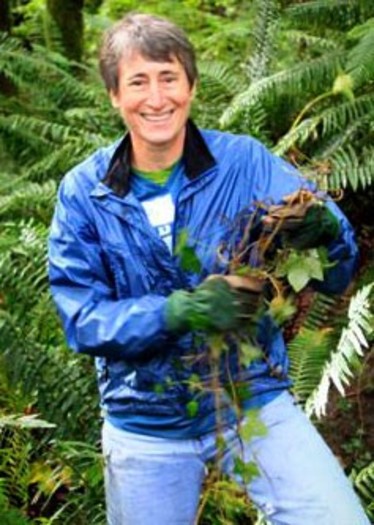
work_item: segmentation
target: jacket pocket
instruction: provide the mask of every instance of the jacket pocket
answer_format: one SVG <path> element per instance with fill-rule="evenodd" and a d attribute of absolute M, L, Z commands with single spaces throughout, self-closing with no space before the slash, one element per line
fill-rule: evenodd
<path fill-rule="evenodd" d="M 149 273 L 146 269 L 146 262 L 142 256 L 137 251 L 135 247 L 129 252 L 127 245 L 116 245 L 106 244 L 104 247 L 104 256 L 112 276 L 115 288 L 117 298 L 134 297 L 139 297 L 151 291 L 152 285 L 149 278 Z"/>

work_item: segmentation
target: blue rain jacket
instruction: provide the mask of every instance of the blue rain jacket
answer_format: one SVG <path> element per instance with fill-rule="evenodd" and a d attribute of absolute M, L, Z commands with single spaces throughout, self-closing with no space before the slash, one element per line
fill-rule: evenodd
<path fill-rule="evenodd" d="M 224 273 L 226 268 L 225 256 L 233 252 L 256 202 L 280 203 L 283 196 L 308 185 L 294 168 L 268 151 L 265 147 L 252 138 L 214 131 L 199 130 L 189 120 L 183 155 L 184 182 L 177 197 L 174 230 L 174 244 L 178 233 L 187 228 L 190 243 L 202 264 L 198 274 L 182 269 L 178 257 L 172 255 L 150 224 L 140 203 L 131 191 L 129 162 L 131 145 L 128 134 L 121 142 L 97 151 L 65 176 L 60 186 L 49 240 L 49 273 L 53 296 L 62 320 L 68 344 L 75 351 L 89 354 L 95 357 L 102 408 L 110 415 L 168 415 L 185 414 L 187 405 L 195 394 L 188 387 L 188 378 L 194 373 L 208 383 L 211 372 L 201 337 L 195 338 L 190 334 L 178 337 L 167 330 L 165 319 L 165 307 L 168 295 L 176 289 L 192 289 L 211 273 Z M 264 358 L 256 359 L 246 370 L 238 364 L 235 343 L 228 341 L 229 350 L 224 353 L 221 381 L 239 380 L 247 385 L 251 402 L 259 404 L 270 394 L 289 387 L 287 354 L 281 331 L 265 317 L 258 326 L 258 342 L 262 349 Z M 341 235 L 328 247 L 330 259 L 336 263 L 329 271 L 322 285 L 318 284 L 320 291 L 341 293 L 349 282 L 356 265 L 357 251 L 351 226 L 334 203 L 328 203 L 341 223 Z M 199 411 L 202 417 L 214 411 L 213 394 L 198 392 Z M 222 256 L 217 256 L 218 246 Z"/>

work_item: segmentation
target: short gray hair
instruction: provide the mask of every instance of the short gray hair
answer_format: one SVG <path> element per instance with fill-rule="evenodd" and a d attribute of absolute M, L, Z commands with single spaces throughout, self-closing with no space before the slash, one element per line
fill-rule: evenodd
<path fill-rule="evenodd" d="M 139 52 L 144 58 L 158 62 L 169 62 L 175 56 L 182 65 L 186 73 L 190 86 L 194 85 L 198 75 L 194 49 L 183 30 L 167 19 L 147 14 L 130 13 L 107 30 L 104 36 L 100 52 L 99 66 L 101 75 L 104 81 L 107 90 L 117 93 L 119 84 L 119 63 L 122 58 L 134 51 Z"/>

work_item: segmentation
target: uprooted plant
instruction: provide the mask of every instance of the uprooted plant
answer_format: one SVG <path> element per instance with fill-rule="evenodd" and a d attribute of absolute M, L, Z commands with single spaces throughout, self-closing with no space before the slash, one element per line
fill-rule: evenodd
<path fill-rule="evenodd" d="M 250 212 L 244 212 L 231 228 L 230 239 L 238 239 L 235 243 L 221 242 L 216 255 L 221 267 L 227 268 L 223 274 L 212 274 L 207 282 L 222 280 L 244 300 L 246 308 L 246 317 L 235 332 L 219 332 L 205 331 L 198 318 L 196 322 L 197 344 L 206 340 L 204 357 L 187 356 L 190 365 L 194 359 L 203 359 L 210 372 L 202 378 L 195 373 L 187 380 L 192 399 L 187 406 L 190 417 L 195 417 L 199 408 L 199 401 L 206 393 L 214 395 L 216 414 L 217 444 L 218 455 L 207 479 L 205 492 L 200 507 L 199 516 L 210 498 L 216 494 L 219 483 L 224 481 L 226 489 L 228 481 L 221 478 L 218 467 L 225 447 L 221 414 L 227 405 L 228 397 L 237 414 L 239 436 L 246 440 L 266 433 L 266 428 L 259 418 L 258 410 L 247 411 L 242 407 L 250 392 L 243 373 L 254 360 L 267 360 L 272 375 L 282 377 L 284 371 L 272 366 L 256 339 L 257 324 L 262 317 L 268 317 L 279 327 L 292 318 L 296 311 L 295 300 L 311 280 L 323 281 L 325 271 L 333 265 L 328 258 L 327 249 L 314 246 L 314 232 L 308 221 L 313 213 L 313 224 L 320 209 L 325 206 L 326 196 L 303 188 L 283 199 L 283 205 L 256 203 L 250 207 Z M 184 230 L 177 248 L 181 263 L 184 268 L 193 272 L 199 272 L 199 261 L 192 246 L 193 241 Z M 247 484 L 259 473 L 253 461 L 245 462 L 243 456 L 239 454 L 234 460 L 234 473 L 241 483 Z M 302 225 L 307 232 L 311 248 L 294 236 Z M 238 491 L 238 486 L 234 482 L 233 491 Z M 236 362 L 233 367 L 233 351 Z"/>

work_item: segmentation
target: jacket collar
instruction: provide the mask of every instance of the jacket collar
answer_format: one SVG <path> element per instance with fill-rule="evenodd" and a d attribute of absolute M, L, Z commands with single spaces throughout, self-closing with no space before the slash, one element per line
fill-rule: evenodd
<path fill-rule="evenodd" d="M 187 177 L 191 180 L 196 179 L 200 175 L 215 165 L 216 161 L 210 151 L 199 130 L 191 120 L 188 120 L 186 127 L 186 133 L 183 154 L 182 158 L 185 165 L 186 173 Z M 106 174 L 102 181 L 106 185 L 116 194 L 121 197 L 128 193 L 129 189 L 131 172 L 131 143 L 130 134 L 127 133 L 116 149 L 110 161 Z"/>

